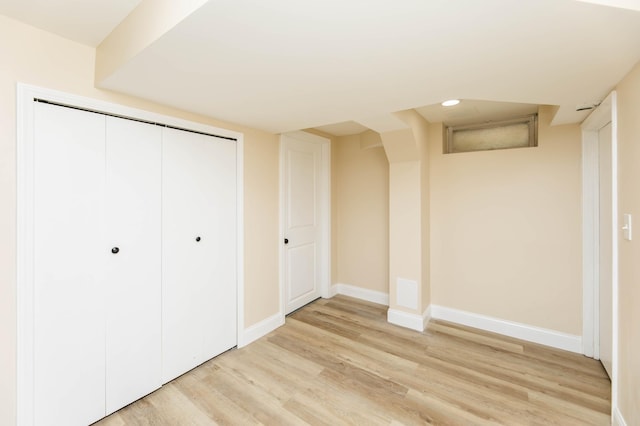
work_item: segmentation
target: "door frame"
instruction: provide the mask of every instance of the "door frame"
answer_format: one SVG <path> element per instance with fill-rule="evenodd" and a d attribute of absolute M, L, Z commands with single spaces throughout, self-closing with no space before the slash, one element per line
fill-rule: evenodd
<path fill-rule="evenodd" d="M 236 183 L 237 197 L 236 201 L 237 215 L 236 233 L 237 243 L 236 271 L 237 283 L 237 346 L 243 346 L 249 339 L 245 336 L 244 313 L 244 160 L 244 142 L 242 133 L 104 101 L 66 93 L 60 91 L 18 83 L 16 96 L 17 104 L 17 133 L 16 137 L 17 163 L 17 240 L 16 245 L 17 287 L 16 291 L 17 349 L 16 359 L 17 367 L 17 423 L 23 425 L 33 425 L 33 352 L 34 348 L 33 333 L 33 265 L 33 231 L 34 195 L 33 168 L 34 120 L 33 107 L 34 99 L 41 99 L 64 105 L 126 118 L 156 123 L 160 123 L 183 129 L 236 139 Z"/>
<path fill-rule="evenodd" d="M 331 298 L 331 276 L 331 140 L 327 138 L 303 131 L 283 133 L 280 138 L 280 192 L 279 235 L 279 284 L 280 292 L 279 315 L 284 323 L 286 301 L 285 264 L 284 241 L 285 217 L 285 154 L 283 137 L 286 136 L 307 142 L 321 145 L 320 195 L 320 229 L 321 238 L 319 242 L 320 246 L 320 294 L 322 298 Z"/>
<path fill-rule="evenodd" d="M 592 113 L 582 123 L 582 172 L 583 230 L 583 354 L 598 360 L 600 339 L 599 328 L 599 178 L 598 131 L 611 122 L 612 186 L 612 331 L 612 408 L 617 406 L 618 336 L 618 181 L 617 134 L 617 94 L 613 90 Z"/>

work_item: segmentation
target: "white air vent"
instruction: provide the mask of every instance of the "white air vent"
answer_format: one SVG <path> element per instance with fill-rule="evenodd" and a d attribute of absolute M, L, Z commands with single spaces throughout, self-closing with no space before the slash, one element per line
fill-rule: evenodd
<path fill-rule="evenodd" d="M 415 310 L 418 309 L 418 287 L 417 282 L 413 280 L 409 280 L 401 278 L 397 278 L 396 295 L 396 301 L 398 305 L 407 308 Z"/>

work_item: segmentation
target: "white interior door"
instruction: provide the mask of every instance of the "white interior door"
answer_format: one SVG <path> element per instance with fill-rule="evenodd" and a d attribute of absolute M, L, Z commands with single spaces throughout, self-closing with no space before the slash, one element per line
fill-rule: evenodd
<path fill-rule="evenodd" d="M 103 205 L 105 166 L 105 117 L 97 114 L 35 102 L 34 149 L 34 329 L 34 423 L 38 425 L 86 425 L 96 421 L 105 415 L 105 363 L 103 270 L 108 251 L 103 242 Z"/>
<path fill-rule="evenodd" d="M 321 267 L 321 185 L 321 144 L 307 141 L 288 135 L 282 135 L 283 165 L 284 251 L 285 315 L 320 297 Z"/>
<path fill-rule="evenodd" d="M 106 117 L 106 219 L 107 227 L 105 250 L 109 250 L 106 268 L 106 411 L 107 415 L 161 387 L 161 137 L 162 127 L 113 117 Z"/>
<path fill-rule="evenodd" d="M 612 294 L 613 264 L 612 259 L 613 247 L 612 243 L 614 231 L 613 227 L 612 174 L 612 153 L 611 149 L 612 127 L 610 123 L 598 131 L 599 159 L 599 283 L 599 356 L 602 363 L 610 377 L 612 373 Z"/>
<path fill-rule="evenodd" d="M 163 135 L 163 329 L 163 382 L 167 382 L 207 360 L 236 345 L 237 328 L 236 233 L 236 142 L 204 135 L 165 128 Z"/>

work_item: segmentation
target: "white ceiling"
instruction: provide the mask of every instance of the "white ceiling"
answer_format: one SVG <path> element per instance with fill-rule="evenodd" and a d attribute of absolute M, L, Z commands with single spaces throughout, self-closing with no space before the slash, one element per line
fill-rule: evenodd
<path fill-rule="evenodd" d="M 640 11 L 640 0 L 579 0 L 581 1 L 609 6 L 629 9 L 632 10 Z"/>
<path fill-rule="evenodd" d="M 429 122 L 442 122 L 447 125 L 454 126 L 475 123 L 482 123 L 512 118 L 520 117 L 536 113 L 538 110 L 538 105 L 487 101 L 469 100 L 462 100 L 458 105 L 447 107 L 437 104 L 416 108 L 414 109 Z"/>
<path fill-rule="evenodd" d="M 358 134 L 368 130 L 368 128 L 360 124 L 353 121 L 349 121 L 347 122 L 338 123 L 322 126 L 318 126 L 314 128 L 316 129 L 334 136 L 344 136 Z"/>
<path fill-rule="evenodd" d="M 34 26 L 89 46 L 97 46 L 142 0 L 0 0 L 0 13 Z"/>
<path fill-rule="evenodd" d="M 210 0 L 97 85 L 225 120 L 275 132 L 281 132 L 353 121 L 379 132 L 404 125 L 391 114 L 396 111 L 432 105 L 449 98 L 474 99 L 489 101 L 560 105 L 554 124 L 580 122 L 589 112 L 576 113 L 576 106 L 600 102 L 640 58 L 640 12 L 629 6 L 638 0 L 606 0 L 627 8 L 610 7 L 585 1 L 561 0 L 345 0 L 304 1 L 298 0 Z M 60 0 L 0 0 L 0 13 L 7 13 L 7 3 L 48 4 L 75 16 L 80 1 Z M 78 28 L 88 25 L 74 21 Z M 96 2 L 111 5 L 117 2 Z"/>

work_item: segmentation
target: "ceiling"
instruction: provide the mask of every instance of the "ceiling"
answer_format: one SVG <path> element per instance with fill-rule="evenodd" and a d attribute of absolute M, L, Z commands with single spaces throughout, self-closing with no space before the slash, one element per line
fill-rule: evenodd
<path fill-rule="evenodd" d="M 145 46 L 96 83 L 98 87 L 118 91 L 198 113 L 276 133 L 337 124 L 334 131 L 343 133 L 364 127 L 383 132 L 407 126 L 392 115 L 394 111 L 415 108 L 428 119 L 439 114 L 432 106 L 450 98 L 540 105 L 559 105 L 553 124 L 581 122 L 589 112 L 576 112 L 576 106 L 599 103 L 640 59 L 640 0 L 481 0 L 327 0 L 320 2 L 293 0 L 200 0 L 201 6 Z M 0 0 L 0 12 L 89 45 L 97 45 L 139 2 L 132 0 Z M 612 7 L 596 3 L 612 4 L 624 7 Z"/>
<path fill-rule="evenodd" d="M 325 133 L 335 136 L 344 136 L 358 134 L 368 130 L 367 127 L 353 121 L 348 121 L 346 122 L 338 123 L 315 127 L 315 129 L 319 130 Z"/>
<path fill-rule="evenodd" d="M 0 13 L 26 23 L 80 43 L 96 47 L 142 0 L 6 0 L 0 0 Z"/>
<path fill-rule="evenodd" d="M 440 104 L 433 105 L 416 108 L 414 109 L 429 122 L 442 122 L 450 126 L 456 126 L 470 124 L 477 124 L 525 116 L 537 113 L 539 105 L 531 104 L 471 100 L 463 100 L 457 105 L 449 107 L 444 107 Z"/>

